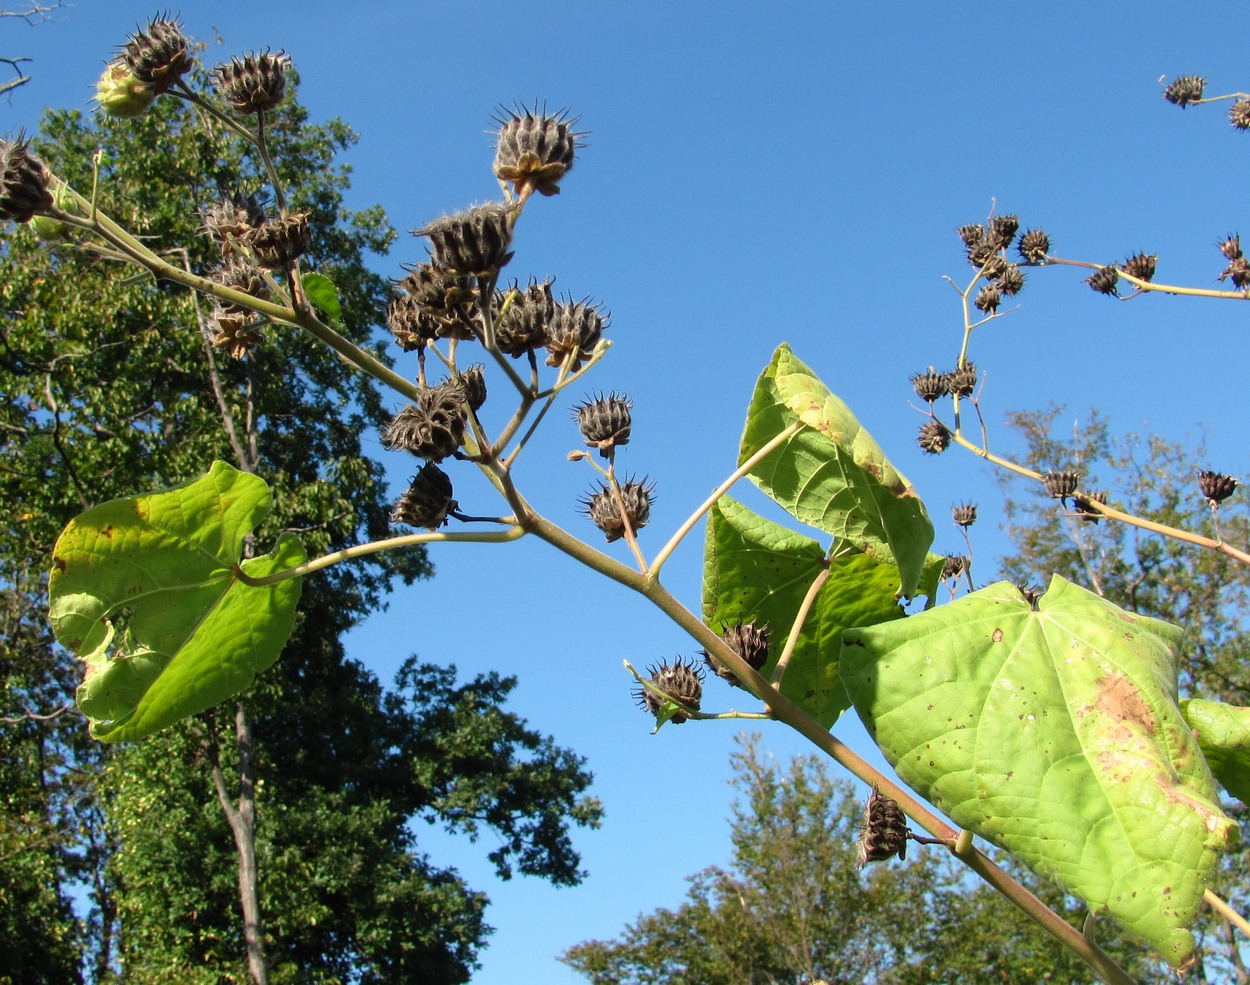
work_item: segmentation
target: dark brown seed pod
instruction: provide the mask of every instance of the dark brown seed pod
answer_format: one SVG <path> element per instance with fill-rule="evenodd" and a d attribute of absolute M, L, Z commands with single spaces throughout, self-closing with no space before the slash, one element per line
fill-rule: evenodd
<path fill-rule="evenodd" d="M 242 358 L 263 341 L 263 337 L 254 321 L 244 312 L 232 312 L 218 306 L 212 313 L 210 326 L 213 331 L 212 344 L 224 350 L 233 358 Z"/>
<path fill-rule="evenodd" d="M 1044 263 L 1051 248 L 1049 236 L 1042 229 L 1027 230 L 1021 237 L 1017 249 L 1023 260 L 1030 263 Z"/>
<path fill-rule="evenodd" d="M 1150 255 L 1142 253 L 1138 253 L 1128 257 L 1123 265 L 1124 273 L 1150 283 L 1155 273 L 1157 262 L 1157 255 Z"/>
<path fill-rule="evenodd" d="M 1243 290 L 1250 286 L 1250 262 L 1244 257 L 1238 257 L 1230 262 L 1220 276 L 1219 280 L 1231 279 L 1235 287 Z"/>
<path fill-rule="evenodd" d="M 625 394 L 613 393 L 607 396 L 599 395 L 574 407 L 574 416 L 586 445 L 598 449 L 601 457 L 607 458 L 614 449 L 628 443 L 632 426 L 631 401 Z"/>
<path fill-rule="evenodd" d="M 998 282 L 1006 270 L 1008 265 L 1005 259 L 996 253 L 992 253 L 983 262 L 983 275 L 988 280 Z"/>
<path fill-rule="evenodd" d="M 997 279 L 997 285 L 1003 295 L 1012 296 L 1018 294 L 1025 284 L 1025 275 L 1016 264 L 1006 264 Z"/>
<path fill-rule="evenodd" d="M 533 279 L 523 291 L 514 283 L 508 291 L 497 291 L 492 302 L 496 319 L 495 342 L 498 351 L 515 358 L 546 345 L 548 338 L 548 327 L 555 310 L 555 302 L 551 291 L 552 280 L 548 279 L 540 283 Z"/>
<path fill-rule="evenodd" d="M 1183 108 L 1202 99 L 1205 86 L 1205 79 L 1198 75 L 1179 76 L 1167 85 L 1164 91 L 1163 95 L 1166 100 Z"/>
<path fill-rule="evenodd" d="M 952 438 L 952 434 L 942 422 L 934 420 L 928 422 L 921 427 L 918 438 L 918 443 L 923 451 L 930 454 L 940 454 L 949 448 Z"/>
<path fill-rule="evenodd" d="M 958 227 L 957 231 L 965 248 L 971 249 L 974 245 L 984 242 L 988 237 L 988 231 L 984 225 L 980 224 L 969 224 Z"/>
<path fill-rule="evenodd" d="M 429 238 L 431 245 L 431 262 L 434 267 L 460 275 L 490 277 L 510 261 L 513 255 L 508 248 L 511 242 L 513 209 L 502 203 L 485 203 L 460 212 L 441 217 L 415 233 Z"/>
<path fill-rule="evenodd" d="M 1014 240 L 1019 227 L 1019 218 L 1013 214 L 992 217 L 989 227 L 988 238 L 995 248 L 1000 250 L 1008 248 Z"/>
<path fill-rule="evenodd" d="M 523 196 L 528 188 L 546 196 L 558 194 L 560 181 L 571 168 L 584 135 L 573 129 L 579 118 L 570 116 L 562 110 L 552 114 L 519 108 L 501 111 L 497 118 L 499 125 L 494 171 L 499 181 L 512 183 L 517 194 Z"/>
<path fill-rule="evenodd" d="M 411 295 L 402 295 L 392 299 L 388 304 L 386 317 L 387 325 L 397 344 L 405 351 L 421 351 L 429 340 L 437 337 L 439 326 L 436 320 Z"/>
<path fill-rule="evenodd" d="M 234 193 L 224 196 L 221 200 L 201 209 L 200 214 L 205 232 L 221 249 L 223 256 L 229 256 L 237 252 L 236 247 L 254 229 L 262 225 L 266 220 L 264 204 L 258 196 Z"/>
<path fill-rule="evenodd" d="M 435 530 L 446 524 L 450 513 L 458 509 L 458 504 L 453 498 L 453 488 L 450 478 L 432 462 L 426 464 L 410 481 L 410 486 L 396 504 L 390 518 L 391 523 Z"/>
<path fill-rule="evenodd" d="M 1217 244 L 1224 257 L 1231 261 L 1241 258 L 1243 254 L 1240 245 L 1240 238 L 1238 234 L 1231 234 Z"/>
<path fill-rule="evenodd" d="M 1234 478 L 1211 470 L 1203 470 L 1198 473 L 1199 488 L 1202 494 L 1212 506 L 1216 506 L 1232 495 L 1238 484 Z"/>
<path fill-rule="evenodd" d="M 564 365 L 566 359 L 574 353 L 570 368 L 575 370 L 581 366 L 582 362 L 591 357 L 604 332 L 609 326 L 610 315 L 598 303 L 585 299 L 578 301 L 567 299 L 557 303 L 548 328 L 546 365 L 556 367 Z"/>
<path fill-rule="evenodd" d="M 941 576 L 942 580 L 949 580 L 958 578 L 964 574 L 970 567 L 970 558 L 964 555 L 946 555 L 944 559 L 943 568 Z"/>
<path fill-rule="evenodd" d="M 632 479 L 620 485 L 620 495 L 624 508 L 625 519 L 622 518 L 622 511 L 611 488 L 602 483 L 582 500 L 583 510 L 604 534 L 608 543 L 613 542 L 624 536 L 626 518 L 630 528 L 635 534 L 649 522 L 649 513 L 654 500 L 654 484 L 644 477 L 641 481 Z"/>
<path fill-rule="evenodd" d="M 465 402 L 470 409 L 475 412 L 484 405 L 487 395 L 487 389 L 483 364 L 478 364 L 470 367 L 460 372 L 460 379 L 463 389 Z"/>
<path fill-rule="evenodd" d="M 1118 296 L 1117 286 L 1119 277 L 1119 270 L 1113 265 L 1109 265 L 1099 269 L 1089 278 L 1084 281 L 1095 291 L 1110 296 Z"/>
<path fill-rule="evenodd" d="M 1086 496 L 1075 496 L 1074 501 L 1074 508 L 1083 522 L 1091 522 L 1096 523 L 1100 521 L 1103 515 L 1091 505 L 1095 503 L 1106 505 L 1108 497 L 1107 491 L 1099 491 Z"/>
<path fill-rule="evenodd" d="M 963 366 L 944 374 L 943 378 L 946 388 L 950 394 L 965 398 L 971 396 L 975 389 L 978 376 L 976 365 L 971 362 L 965 362 Z"/>
<path fill-rule="evenodd" d="M 1241 98 L 1234 101 L 1230 107 L 1229 112 L 1230 124 L 1236 129 L 1243 131 L 1250 129 L 1250 99 Z"/>
<path fill-rule="evenodd" d="M 867 863 L 883 861 L 897 855 L 900 860 L 904 859 L 909 835 L 906 815 L 895 801 L 881 794 L 877 788 L 873 787 L 867 801 L 857 846 L 857 868 L 863 868 Z"/>
<path fill-rule="evenodd" d="M 760 671 L 768 661 L 769 651 L 767 627 L 760 627 L 753 621 L 744 624 L 739 620 L 735 625 L 723 627 L 720 637 L 728 646 L 756 671 Z M 720 678 L 737 687 L 743 686 L 735 674 L 715 662 L 706 651 L 701 651 L 706 665 Z"/>
<path fill-rule="evenodd" d="M 278 107 L 285 95 L 286 73 L 291 69 L 291 59 L 283 51 L 276 52 L 253 53 L 216 66 L 211 76 L 218 90 L 236 112 L 247 115 L 270 111 Z"/>
<path fill-rule="evenodd" d="M 1042 477 L 1046 493 L 1053 498 L 1059 499 L 1065 503 L 1067 498 L 1074 495 L 1079 485 L 1080 475 L 1079 471 L 1067 470 L 1069 471 L 1049 472 Z"/>
<path fill-rule="evenodd" d="M 432 462 L 438 462 L 454 454 L 463 442 L 467 421 L 467 408 L 463 386 L 459 381 L 449 380 L 436 387 L 421 391 L 418 401 L 403 408 L 383 431 L 382 440 L 387 450 L 404 450 Z"/>
<path fill-rule="evenodd" d="M 18 222 L 27 222 L 37 214 L 47 212 L 54 205 L 54 198 L 49 188 L 48 174 L 41 162 L 29 152 L 29 143 L 21 133 L 13 142 L 0 141 L 0 221 L 12 219 Z"/>
<path fill-rule="evenodd" d="M 268 221 L 250 230 L 244 238 L 259 266 L 268 269 L 283 269 L 306 252 L 311 241 L 311 232 L 307 213 L 293 213 L 285 218 Z"/>
<path fill-rule="evenodd" d="M 133 34 L 121 52 L 121 58 L 133 77 L 149 87 L 154 96 L 168 91 L 178 79 L 192 68 L 193 60 L 190 54 L 188 41 L 182 33 L 179 21 L 162 16 L 152 20 L 144 31 Z"/>
<path fill-rule="evenodd" d="M 929 367 L 925 373 L 913 374 L 909 379 L 917 396 L 931 404 L 937 400 L 949 394 L 947 374 L 938 374 L 933 367 Z"/>
<path fill-rule="evenodd" d="M 651 683 L 665 695 L 691 710 L 698 711 L 701 705 L 703 672 L 692 660 L 679 656 L 671 663 L 664 661 L 657 667 L 647 667 Z M 640 684 L 633 692 L 635 699 L 644 710 L 658 716 L 663 707 L 664 699 Z M 687 716 L 678 712 L 670 719 L 675 725 L 687 721 Z"/>
<path fill-rule="evenodd" d="M 271 295 L 271 284 L 259 268 L 244 258 L 236 256 L 229 259 L 227 263 L 210 274 L 210 279 L 222 286 L 261 300 L 267 300 Z M 233 313 L 243 313 L 250 310 L 241 305 L 226 301 L 219 301 L 225 311 Z"/>
<path fill-rule="evenodd" d="M 989 315 L 994 314 L 1001 303 L 1002 297 L 1001 292 L 997 286 L 992 284 L 986 284 L 981 287 L 974 300 L 974 304 L 977 309 Z"/>
<path fill-rule="evenodd" d="M 978 269 L 982 268 L 992 257 L 996 256 L 994 248 L 988 240 L 982 239 L 968 245 L 966 253 L 969 264 Z"/>
<path fill-rule="evenodd" d="M 965 503 L 952 507 L 952 517 L 955 524 L 961 527 L 966 528 L 974 524 L 977 518 L 977 507 L 975 504 Z"/>

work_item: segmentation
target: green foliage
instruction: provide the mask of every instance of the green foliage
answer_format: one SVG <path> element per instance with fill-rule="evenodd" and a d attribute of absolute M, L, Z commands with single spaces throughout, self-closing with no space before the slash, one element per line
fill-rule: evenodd
<path fill-rule="evenodd" d="M 1181 701 L 1181 707 L 1186 723 L 1192 731 L 1213 773 L 1229 794 L 1245 803 L 1250 803 L 1250 709 L 1199 699 Z"/>

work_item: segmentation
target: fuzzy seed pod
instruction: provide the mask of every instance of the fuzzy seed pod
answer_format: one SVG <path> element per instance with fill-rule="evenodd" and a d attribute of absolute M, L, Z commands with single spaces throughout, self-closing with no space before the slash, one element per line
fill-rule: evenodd
<path fill-rule="evenodd" d="M 515 283 L 508 291 L 496 292 L 493 302 L 493 309 L 496 320 L 495 344 L 498 351 L 516 358 L 530 351 L 545 346 L 548 338 L 548 325 L 554 314 L 555 304 L 551 288 L 553 282 L 549 279 L 541 283 L 533 279 L 525 290 L 520 290 Z"/>
<path fill-rule="evenodd" d="M 1250 129 L 1250 99 L 1241 98 L 1234 101 L 1229 110 L 1230 124 L 1236 129 L 1243 131 Z"/>
<path fill-rule="evenodd" d="M 744 624 L 740 620 L 733 626 L 723 627 L 720 637 L 728 646 L 756 671 L 760 671 L 768 661 L 769 647 L 767 627 L 758 627 L 754 621 Z M 705 651 L 701 651 L 706 665 L 719 677 L 735 687 L 743 686 L 736 675 L 716 663 Z"/>
<path fill-rule="evenodd" d="M 561 366 L 573 354 L 571 368 L 575 370 L 594 353 L 603 331 L 607 329 L 610 315 L 597 304 L 586 299 L 575 302 L 570 299 L 557 303 L 548 327 L 548 337 L 546 348 L 548 352 L 547 365 L 555 367 Z"/>
<path fill-rule="evenodd" d="M 408 273 L 399 283 L 399 287 L 412 296 L 416 303 L 443 327 L 436 337 L 477 337 L 466 329 L 470 322 L 470 311 L 477 301 L 478 291 L 470 277 L 439 269 L 427 263 L 421 263 L 409 269 Z"/>
<path fill-rule="evenodd" d="M 1027 230 L 1021 237 L 1017 249 L 1023 260 L 1030 263 L 1043 263 L 1050 251 L 1051 246 L 1049 237 L 1042 229 Z"/>
<path fill-rule="evenodd" d="M 974 268 L 980 269 L 996 255 L 992 244 L 987 240 L 980 240 L 968 246 L 966 253 L 968 261 Z"/>
<path fill-rule="evenodd" d="M 994 314 L 1001 303 L 1002 297 L 1001 292 L 998 287 L 992 284 L 985 284 L 978 292 L 974 300 L 974 304 L 977 309 L 989 315 Z"/>
<path fill-rule="evenodd" d="M 986 240 L 988 236 L 988 231 L 984 225 L 978 224 L 970 224 L 958 227 L 957 231 L 965 247 L 970 249 L 975 245 L 980 243 Z"/>
<path fill-rule="evenodd" d="M 1166 100 L 1183 108 L 1202 99 L 1206 80 L 1201 76 L 1195 75 L 1176 77 L 1165 89 L 1163 95 Z"/>
<path fill-rule="evenodd" d="M 1230 262 L 1220 276 L 1219 280 L 1231 279 L 1235 287 L 1243 290 L 1250 286 L 1250 262 L 1244 257 L 1238 257 Z"/>
<path fill-rule="evenodd" d="M 1217 245 L 1224 257 L 1230 261 L 1239 259 L 1243 256 L 1240 244 L 1240 239 L 1239 234 L 1231 234 Z"/>
<path fill-rule="evenodd" d="M 977 505 L 965 503 L 952 507 L 952 517 L 956 525 L 965 528 L 969 527 L 975 523 L 977 516 Z"/>
<path fill-rule="evenodd" d="M 267 52 L 250 54 L 240 59 L 236 57 L 214 68 L 212 78 L 216 88 L 237 113 L 248 115 L 274 110 L 281 103 L 285 93 L 286 75 L 291 66 L 291 59 L 282 50 L 275 54 Z"/>
<path fill-rule="evenodd" d="M 1119 277 L 1119 271 L 1113 264 L 1101 268 L 1085 281 L 1094 291 L 1111 296 L 1118 296 L 1117 286 Z"/>
<path fill-rule="evenodd" d="M 943 568 L 941 576 L 942 580 L 949 580 L 958 578 L 964 574 L 970 567 L 970 559 L 964 555 L 946 555 L 944 559 Z"/>
<path fill-rule="evenodd" d="M 1024 287 L 1025 276 L 1018 266 L 1014 264 L 1005 264 L 997 279 L 997 285 L 1002 294 L 1008 296 L 1014 296 Z"/>
<path fill-rule="evenodd" d="M 414 234 L 428 237 L 431 243 L 431 264 L 442 270 L 469 276 L 491 276 L 508 263 L 513 254 L 507 249 L 511 243 L 513 210 L 503 203 L 485 203 L 460 212 L 441 217 Z"/>
<path fill-rule="evenodd" d="M 611 543 L 624 536 L 626 519 L 630 528 L 635 534 L 648 523 L 650 509 L 654 500 L 654 485 L 645 478 L 641 480 L 630 480 L 620 485 L 620 498 L 624 505 L 624 520 L 612 489 L 602 483 L 582 500 L 583 510 L 604 534 L 607 542 Z"/>
<path fill-rule="evenodd" d="M 574 416 L 587 446 L 598 449 L 600 457 L 608 458 L 614 449 L 628 443 L 632 426 L 631 408 L 633 403 L 623 394 L 613 393 L 606 396 L 598 395 L 592 400 L 586 401 L 574 408 Z"/>
<path fill-rule="evenodd" d="M 929 454 L 940 454 L 949 448 L 953 434 L 941 421 L 933 420 L 922 426 L 919 433 L 918 442 L 922 450 Z"/>
<path fill-rule="evenodd" d="M 1046 493 L 1053 498 L 1060 499 L 1066 506 L 1066 499 L 1076 493 L 1080 480 L 1080 472 L 1072 470 L 1056 472 L 1050 472 L 1042 477 Z"/>
<path fill-rule="evenodd" d="M 1107 491 L 1100 491 L 1084 496 L 1075 496 L 1074 501 L 1075 510 L 1083 522 L 1091 522 L 1096 523 L 1100 521 L 1103 516 L 1091 505 L 1095 503 L 1106 505 L 1108 497 Z"/>
<path fill-rule="evenodd" d="M 938 373 L 930 366 L 924 374 L 913 374 L 909 379 L 917 396 L 931 404 L 937 400 L 949 394 L 947 375 Z"/>
<path fill-rule="evenodd" d="M 648 667 L 651 683 L 667 696 L 685 707 L 698 711 L 701 704 L 703 677 L 703 671 L 691 660 L 678 656 L 673 663 L 663 662 L 657 667 Z M 644 710 L 658 716 L 665 700 L 640 684 L 633 692 L 635 699 Z M 675 725 L 687 721 L 687 716 L 678 712 L 670 719 Z"/>
<path fill-rule="evenodd" d="M 149 108 L 157 96 L 151 85 L 138 79 L 124 60 L 119 59 L 107 64 L 96 85 L 95 101 L 107 115 L 120 119 L 129 119 L 139 116 Z"/>
<path fill-rule="evenodd" d="M 447 523 L 448 515 L 458 509 L 458 503 L 452 498 L 453 488 L 450 478 L 431 461 L 425 465 L 410 481 L 410 486 L 396 504 L 390 518 L 391 524 L 400 524 L 432 530 L 436 530 Z"/>
<path fill-rule="evenodd" d="M 421 391 L 418 402 L 405 407 L 382 432 L 382 441 L 387 450 L 406 450 L 421 458 L 437 463 L 454 454 L 463 442 L 467 421 L 467 409 L 463 385 L 459 381 L 449 380 L 436 387 Z"/>
<path fill-rule="evenodd" d="M 1223 474 L 1208 470 L 1199 471 L 1198 479 L 1200 491 L 1213 507 L 1217 505 L 1232 495 L 1238 484 L 1234 478 Z"/>
<path fill-rule="evenodd" d="M 461 371 L 459 379 L 462 387 L 465 402 L 471 411 L 475 412 L 483 406 L 487 397 L 487 388 L 483 365 L 477 364 Z"/>
<path fill-rule="evenodd" d="M 1019 218 L 1014 215 L 994 216 L 990 222 L 988 237 L 995 249 L 1005 249 L 1010 246 L 1015 237 L 1019 227 Z"/>
<path fill-rule="evenodd" d="M 886 860 L 895 855 L 904 860 L 909 833 L 906 815 L 894 800 L 882 795 L 875 786 L 868 797 L 857 847 L 857 867 L 862 869 L 868 863 Z"/>
<path fill-rule="evenodd" d="M 264 204 L 257 196 L 234 193 L 223 197 L 220 201 L 201 209 L 201 219 L 206 233 L 219 247 L 224 257 L 235 253 L 237 244 L 241 242 L 256 228 L 262 225 L 266 220 Z"/>
<path fill-rule="evenodd" d="M 503 110 L 497 118 L 500 126 L 493 170 L 500 181 L 512 183 L 517 194 L 523 196 L 527 187 L 547 197 L 559 193 L 559 182 L 573 166 L 576 151 L 584 135 L 572 130 L 579 117 L 569 117 L 565 111 L 550 113 L 518 109 L 510 111 Z"/>
<path fill-rule="evenodd" d="M 260 269 L 242 257 L 234 256 L 224 266 L 212 272 L 209 279 L 223 286 L 262 300 L 267 300 L 271 294 L 270 283 Z M 250 310 L 240 305 L 222 301 L 221 304 L 224 311 L 232 313 L 244 313 Z"/>
<path fill-rule="evenodd" d="M 21 133 L 13 142 L 0 141 L 0 221 L 12 219 L 18 222 L 29 222 L 34 215 L 48 211 L 54 204 L 53 194 L 49 189 L 49 176 L 42 163 L 29 152 L 29 143 Z"/>
<path fill-rule="evenodd" d="M 178 22 L 165 16 L 153 19 L 145 31 L 132 35 L 122 52 L 121 59 L 135 79 L 149 86 L 153 96 L 167 92 L 178 79 L 192 68 L 193 62 L 187 41 Z"/>
<path fill-rule="evenodd" d="M 975 364 L 971 362 L 965 362 L 963 366 L 958 368 L 943 375 L 944 384 L 949 393 L 963 398 L 971 396 L 975 389 L 977 381 L 977 370 Z"/>
<path fill-rule="evenodd" d="M 435 319 L 410 295 L 402 295 L 392 299 L 388 304 L 386 317 L 387 325 L 397 344 L 406 352 L 423 350 L 429 339 L 437 337 L 439 327 Z"/>
<path fill-rule="evenodd" d="M 227 351 L 232 358 L 242 358 L 263 341 L 263 337 L 255 324 L 246 313 L 229 311 L 219 307 L 214 309 L 211 321 L 212 326 L 215 331 L 212 340 L 214 345 Z"/>
<path fill-rule="evenodd" d="M 998 281 L 1007 269 L 1007 261 L 1001 256 L 996 253 L 992 253 L 985 258 L 982 265 L 982 274 L 987 280 L 994 281 Z"/>
<path fill-rule="evenodd" d="M 1123 268 L 1125 273 L 1136 278 L 1147 282 L 1151 281 L 1155 273 L 1157 261 L 1157 255 L 1150 255 L 1142 253 L 1138 253 L 1126 259 Z"/>
<path fill-rule="evenodd" d="M 252 229 L 246 237 L 246 241 L 259 265 L 267 269 L 282 269 L 304 254 L 311 241 L 311 231 L 308 224 L 308 213 L 294 213 L 283 219 L 272 220 Z"/>

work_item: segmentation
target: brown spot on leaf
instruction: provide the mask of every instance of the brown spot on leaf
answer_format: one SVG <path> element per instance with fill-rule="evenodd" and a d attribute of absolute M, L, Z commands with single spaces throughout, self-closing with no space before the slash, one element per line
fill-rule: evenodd
<path fill-rule="evenodd" d="M 67 565 L 64 559 L 60 557 L 54 556 L 53 559 L 53 564 L 56 569 L 63 572 L 67 569 Z"/>
<path fill-rule="evenodd" d="M 111 523 L 99 530 L 100 535 L 108 539 L 112 538 L 115 527 Z"/>
<path fill-rule="evenodd" d="M 1004 638 L 1004 634 L 1001 628 L 996 628 L 992 634 L 991 637 L 992 642 L 997 643 L 1001 642 Z"/>
<path fill-rule="evenodd" d="M 1148 732 L 1153 733 L 1157 726 L 1157 721 L 1137 686 L 1127 677 L 1121 674 L 1113 673 L 1102 676 L 1096 682 L 1098 693 L 1095 706 L 1103 713 L 1118 722 L 1126 721 L 1136 723 Z"/>

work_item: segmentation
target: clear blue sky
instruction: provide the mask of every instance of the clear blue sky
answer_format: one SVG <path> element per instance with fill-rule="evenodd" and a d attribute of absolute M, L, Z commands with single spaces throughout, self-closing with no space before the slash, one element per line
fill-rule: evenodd
<path fill-rule="evenodd" d="M 1239 226 L 1250 136 L 1230 130 L 1223 105 L 1182 111 L 1163 102 L 1159 77 L 1205 73 L 1211 94 L 1249 88 L 1241 5 L 1140 2 L 1128 13 L 1085 4 L 632 2 L 268 2 L 184 2 L 180 12 L 189 35 L 225 41 L 205 56 L 211 63 L 266 46 L 292 54 L 313 119 L 341 116 L 358 131 L 352 205 L 380 203 L 400 230 L 499 194 L 490 172 L 493 107 L 534 101 L 579 112 L 591 138 L 557 198 L 534 202 L 519 225 L 510 276 L 556 276 L 556 291 L 601 299 L 612 311 L 613 352 L 585 389 L 627 391 L 635 402 L 634 438 L 619 465 L 657 481 L 658 502 L 643 542 L 652 552 L 732 467 L 748 394 L 776 344 L 786 340 L 852 408 L 927 500 L 938 529 L 936 551 L 963 550 L 948 510 L 955 501 L 979 502 L 977 579 L 990 582 L 1006 545 L 996 527 L 1001 496 L 992 475 L 967 453 L 922 457 L 908 376 L 931 364 L 950 369 L 961 341 L 959 300 L 942 275 L 969 276 L 954 229 L 997 208 L 1047 230 L 1059 255 L 1107 263 L 1142 249 L 1160 255 L 1158 280 L 1211 287 L 1224 264 L 1213 243 Z M 603 829 L 576 835 L 591 877 L 578 889 L 555 890 L 530 879 L 498 884 L 484 859 L 490 847 L 420 830 L 430 854 L 491 895 L 494 933 L 475 981 L 481 985 L 578 982 L 554 957 L 583 938 L 613 936 L 640 912 L 681 902 L 685 876 L 729 858 L 727 765 L 734 725 L 696 722 L 650 736 L 620 661 L 644 664 L 695 648 L 642 603 L 589 577 L 539 543 L 492 548 L 451 545 L 432 551 L 438 576 L 394 597 L 390 608 L 351 636 L 350 651 L 386 679 L 408 653 L 458 665 L 464 675 L 494 668 L 521 678 L 513 706 L 529 723 L 587 757 L 608 814 Z M 1061 402 L 1075 419 L 1095 405 L 1121 427 L 1181 438 L 1208 432 L 1214 468 L 1244 476 L 1244 310 L 1231 303 L 1152 296 L 1121 304 L 1093 294 L 1071 268 L 1029 272 L 1019 311 L 982 331 L 972 355 L 989 379 L 983 403 L 998 450 L 1011 450 L 1003 413 Z M 37 29 L 0 21 L 4 53 L 31 56 L 34 80 L 0 108 L 3 132 L 35 127 L 42 106 L 85 107 L 104 61 L 157 7 L 128 0 L 82 0 Z M 575 507 L 592 475 L 563 457 L 580 439 L 560 408 L 526 456 L 521 487 L 542 511 L 594 541 L 598 535 Z M 701 542 L 693 537 L 667 569 L 668 586 L 697 609 Z M 406 236 L 375 268 L 393 277 L 425 250 Z M 467 512 L 498 512 L 485 490 L 465 481 L 456 494 Z M 765 747 L 783 758 L 804 747 L 778 727 L 765 729 Z M 706 706 L 727 708 L 738 696 L 710 685 Z M 835 729 L 863 750 L 862 731 L 849 719 Z M 396 461 L 397 484 L 413 468 Z"/>

